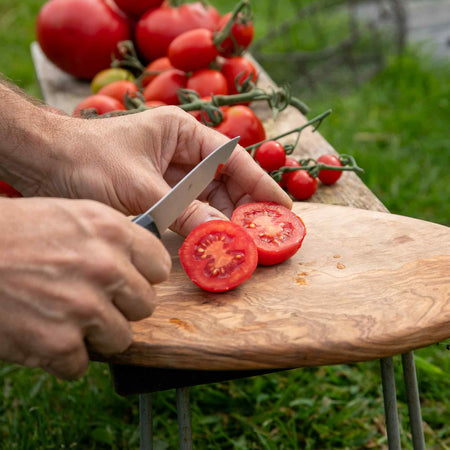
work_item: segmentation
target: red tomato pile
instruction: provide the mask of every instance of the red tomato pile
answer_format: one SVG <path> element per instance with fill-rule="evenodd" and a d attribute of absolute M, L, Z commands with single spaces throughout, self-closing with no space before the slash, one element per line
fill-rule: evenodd
<path fill-rule="evenodd" d="M 243 204 L 233 212 L 230 222 L 222 220 L 208 221 L 195 228 L 188 236 L 179 251 L 180 261 L 185 271 L 192 281 L 204 290 L 215 292 L 224 292 L 236 287 L 251 277 L 258 264 L 263 265 L 272 265 L 281 263 L 295 254 L 301 246 L 306 233 L 306 229 L 303 221 L 290 210 L 278 204 L 267 202 Z"/>

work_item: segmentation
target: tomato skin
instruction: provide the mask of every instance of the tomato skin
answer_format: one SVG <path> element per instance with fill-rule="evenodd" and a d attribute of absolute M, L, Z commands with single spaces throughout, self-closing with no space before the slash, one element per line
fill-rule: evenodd
<path fill-rule="evenodd" d="M 238 92 L 236 85 L 236 80 L 239 75 L 242 74 L 239 78 L 238 86 L 242 86 L 244 80 L 251 76 L 251 81 L 256 84 L 258 77 L 256 69 L 252 63 L 248 59 L 244 57 L 238 56 L 239 57 L 226 58 L 221 68 L 221 72 L 225 77 L 227 81 L 229 94 L 237 94 Z"/>
<path fill-rule="evenodd" d="M 19 197 L 23 197 L 21 193 L 19 192 L 13 187 L 7 183 L 1 180 L 0 181 L 0 197 L 4 196 L 12 198 Z"/>
<path fill-rule="evenodd" d="M 167 56 L 167 52 L 170 44 L 176 37 L 186 31 L 198 28 L 205 28 L 213 31 L 217 28 L 218 13 L 216 9 L 212 7 L 205 7 L 201 2 L 194 2 L 175 7 L 170 7 L 164 3 L 161 7 L 146 12 L 139 20 L 135 29 L 135 42 L 139 52 L 144 60 L 148 62 L 160 57 Z"/>
<path fill-rule="evenodd" d="M 264 170 L 271 172 L 278 169 L 284 165 L 286 160 L 286 155 L 284 147 L 277 141 L 271 140 L 265 142 L 258 147 L 255 153 L 255 159 Z"/>
<path fill-rule="evenodd" d="M 133 19 L 137 19 L 148 10 L 158 7 L 162 4 L 164 0 L 114 0 L 115 4 L 124 12 Z"/>
<path fill-rule="evenodd" d="M 169 69 L 174 69 L 174 67 L 172 66 L 168 57 L 164 56 L 156 59 L 148 64 L 145 71 L 152 72 L 161 72 L 165 71 Z M 149 75 L 145 76 L 142 80 L 142 86 L 145 87 L 155 78 L 156 78 L 157 74 L 153 75 Z"/>
<path fill-rule="evenodd" d="M 286 159 L 284 165 L 286 167 L 300 167 L 300 163 L 295 159 L 294 158 L 286 157 Z M 290 175 L 294 172 L 287 172 L 282 175 L 282 178 L 279 184 L 281 187 L 285 188 L 287 185 Z"/>
<path fill-rule="evenodd" d="M 263 265 L 273 265 L 281 263 L 294 255 L 301 246 L 306 233 L 306 228 L 303 222 L 295 213 L 281 205 L 271 202 L 256 202 L 244 204 L 236 208 L 232 214 L 231 221 L 245 228 L 254 241 L 258 251 L 258 264 Z"/>
<path fill-rule="evenodd" d="M 342 175 L 342 171 L 336 171 L 323 169 L 319 172 L 318 177 L 321 182 L 326 185 L 332 185 L 336 183 Z M 328 154 L 327 155 L 323 155 L 318 158 L 318 162 L 321 162 L 327 165 L 342 167 L 342 164 L 336 155 Z"/>
<path fill-rule="evenodd" d="M 94 94 L 83 99 L 76 107 L 74 111 L 73 116 L 78 117 L 82 117 L 82 110 L 95 109 L 99 115 L 114 111 L 122 110 L 126 110 L 123 104 L 118 100 L 112 97 L 106 95 Z"/>
<path fill-rule="evenodd" d="M 246 49 L 247 49 L 252 41 L 254 33 L 254 29 L 252 21 L 242 22 L 238 13 L 237 19 L 233 25 L 230 32 L 231 36 L 227 37 L 218 47 L 219 53 L 223 56 L 228 57 L 241 54 Z M 223 30 L 223 29 L 232 16 L 231 11 L 223 16 L 219 23 L 219 31 Z"/>
<path fill-rule="evenodd" d="M 192 74 L 188 80 L 186 88 L 191 89 L 197 92 L 201 98 L 214 95 L 227 95 L 228 91 L 227 82 L 223 74 L 219 71 L 211 69 L 200 69 Z"/>
<path fill-rule="evenodd" d="M 247 232 L 240 226 L 225 220 L 212 220 L 197 226 L 186 238 L 179 251 L 180 262 L 190 279 L 201 288 L 210 292 L 224 292 L 234 288 L 250 278 L 257 266 L 258 260 L 258 253 L 255 244 Z"/>
<path fill-rule="evenodd" d="M 305 170 L 298 170 L 290 173 L 290 176 L 287 183 L 287 190 L 295 199 L 300 200 L 307 200 L 316 192 L 318 184 L 317 179 L 313 177 Z"/>
<path fill-rule="evenodd" d="M 171 63 L 174 67 L 187 72 L 200 69 L 205 68 L 218 56 L 218 52 L 213 40 L 213 33 L 209 30 L 205 28 L 199 28 L 193 30 L 187 31 L 176 37 L 171 43 L 168 49 L 168 56 Z"/>
<path fill-rule="evenodd" d="M 36 34 L 38 42 L 47 58 L 64 71 L 76 77 L 89 80 L 102 70 L 110 67 L 112 53 L 118 56 L 117 49 L 118 42 L 131 39 L 130 22 L 111 8 L 102 0 L 50 0 L 42 6 L 38 15 L 36 25 Z"/>
<path fill-rule="evenodd" d="M 138 92 L 138 87 L 134 82 L 125 80 L 118 80 L 120 81 L 115 81 L 106 85 L 97 92 L 101 95 L 106 95 L 116 99 L 122 103 L 124 102 L 124 98 L 126 94 L 130 95 L 130 96 L 134 93 Z"/>
<path fill-rule="evenodd" d="M 187 83 L 188 77 L 184 72 L 174 69 L 170 69 L 159 74 L 145 89 L 143 93 L 144 98 L 146 101 L 153 100 L 157 100 L 163 102 L 168 105 L 177 105 L 180 103 L 177 92 L 180 88 L 185 88 Z"/>
<path fill-rule="evenodd" d="M 244 147 L 254 144 L 263 140 L 265 140 L 266 137 L 264 128 L 260 120 L 250 108 L 244 105 L 235 105 L 229 107 L 225 114 L 224 119 L 215 129 L 224 134 L 230 138 L 240 136 L 240 140 L 239 143 Z"/>

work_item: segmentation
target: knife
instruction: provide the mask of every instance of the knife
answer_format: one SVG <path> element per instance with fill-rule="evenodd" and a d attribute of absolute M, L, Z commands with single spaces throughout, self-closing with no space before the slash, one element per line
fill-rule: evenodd
<path fill-rule="evenodd" d="M 135 217 L 132 221 L 150 231 L 158 237 L 166 230 L 185 209 L 206 187 L 213 179 L 221 165 L 227 161 L 239 141 L 239 137 L 236 137 L 225 144 L 219 147 L 210 154 L 196 166 L 165 195 L 144 213 Z"/>

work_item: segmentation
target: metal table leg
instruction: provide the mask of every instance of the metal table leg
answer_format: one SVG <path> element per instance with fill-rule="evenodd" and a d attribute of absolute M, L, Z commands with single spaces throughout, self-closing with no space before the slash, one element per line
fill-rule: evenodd
<path fill-rule="evenodd" d="M 425 444 L 422 420 L 418 386 L 414 360 L 414 355 L 412 351 L 402 355 L 402 361 L 404 380 L 405 384 L 410 422 L 414 450 L 425 450 Z"/>
<path fill-rule="evenodd" d="M 139 397 L 140 428 L 140 450 L 153 450 L 153 435 L 152 412 L 152 394 L 148 393 L 149 394 L 140 394 Z"/>
<path fill-rule="evenodd" d="M 192 441 L 191 416 L 190 404 L 189 399 L 189 389 L 190 388 L 186 387 L 176 389 L 176 398 L 178 418 L 179 438 L 180 450 L 192 450 L 193 446 Z"/>
<path fill-rule="evenodd" d="M 389 450 L 400 450 L 401 448 L 399 428 L 397 406 L 393 361 L 392 357 L 380 359 L 383 392 L 384 404 L 386 420 L 386 424 Z"/>

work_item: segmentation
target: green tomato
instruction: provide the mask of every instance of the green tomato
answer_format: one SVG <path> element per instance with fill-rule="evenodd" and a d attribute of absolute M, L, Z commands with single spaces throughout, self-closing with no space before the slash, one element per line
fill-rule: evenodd
<path fill-rule="evenodd" d="M 135 77 L 131 72 L 125 69 L 121 68 L 109 68 L 101 71 L 97 73 L 91 82 L 91 91 L 95 94 L 103 87 L 112 82 L 122 80 L 134 81 Z"/>

